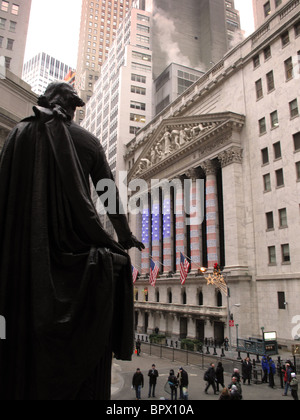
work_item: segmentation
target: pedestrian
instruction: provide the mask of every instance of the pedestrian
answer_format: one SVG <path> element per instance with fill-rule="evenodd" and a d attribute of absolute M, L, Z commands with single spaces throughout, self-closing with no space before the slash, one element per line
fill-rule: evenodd
<path fill-rule="evenodd" d="M 283 396 L 287 396 L 288 391 L 290 387 L 291 377 L 292 370 L 289 363 L 286 363 L 285 369 L 283 370 L 284 374 L 284 381 L 285 385 L 284 392 Z"/>
<path fill-rule="evenodd" d="M 261 364 L 262 368 L 264 374 L 262 379 L 262 383 L 268 383 L 269 367 L 269 365 L 266 354 L 265 356 L 264 354 L 262 360 Z"/>
<path fill-rule="evenodd" d="M 209 393 L 207 392 L 210 386 L 212 386 L 215 395 L 217 394 L 216 387 L 216 374 L 214 362 L 213 364 L 212 362 L 209 368 L 206 372 L 204 376 L 204 380 L 207 381 L 207 385 L 204 392 L 207 394 Z"/>
<path fill-rule="evenodd" d="M 169 373 L 168 381 L 169 387 L 170 385 L 171 395 L 171 400 L 177 400 L 177 393 L 178 385 L 178 381 L 176 377 L 173 369 L 171 369 Z"/>
<path fill-rule="evenodd" d="M 224 387 L 219 398 L 219 400 L 231 400 L 230 392 L 229 392 L 228 388 Z"/>
<path fill-rule="evenodd" d="M 234 373 L 233 371 L 232 377 L 236 377 L 238 383 L 242 382 L 241 381 L 240 373 L 238 368 L 234 368 Z"/>
<path fill-rule="evenodd" d="M 239 398 L 240 400 L 243 399 L 242 394 L 242 387 L 236 376 L 232 376 L 232 380 L 230 384 L 229 383 L 228 388 L 230 391 L 232 387 L 235 386 L 236 386 L 238 394 L 239 394 Z M 235 392 L 235 387 L 234 390 Z"/>
<path fill-rule="evenodd" d="M 229 347 L 229 341 L 228 337 L 225 337 L 224 342 L 225 351 L 228 351 Z"/>
<path fill-rule="evenodd" d="M 269 370 L 269 386 L 272 388 L 276 387 L 275 386 L 274 376 L 276 373 L 276 367 L 274 362 L 270 356 L 268 356 L 268 360 Z"/>
<path fill-rule="evenodd" d="M 180 395 L 180 399 L 184 399 L 182 400 L 188 399 L 187 395 L 188 389 L 189 380 L 188 379 L 188 374 L 181 366 L 177 375 L 178 383 L 179 383 Z"/>
<path fill-rule="evenodd" d="M 248 381 L 248 385 L 251 385 L 252 368 L 252 365 L 250 360 L 248 356 L 243 362 L 242 365 L 242 374 L 243 382 L 244 386 L 247 380 Z"/>
<path fill-rule="evenodd" d="M 291 375 L 291 380 L 290 385 L 291 389 L 291 393 L 294 400 L 299 400 L 298 395 L 298 381 L 296 377 L 296 373 L 292 372 Z"/>
<path fill-rule="evenodd" d="M 231 389 L 230 390 L 230 400 L 241 400 L 241 396 L 238 390 L 238 389 L 237 385 L 232 385 Z"/>
<path fill-rule="evenodd" d="M 224 381 L 224 369 L 222 363 L 223 362 L 219 362 L 216 369 L 216 388 L 218 393 L 219 391 L 219 385 L 223 386 L 221 387 L 224 388 L 225 388 Z"/>
<path fill-rule="evenodd" d="M 150 369 L 148 373 L 149 381 L 149 387 L 148 398 L 150 398 L 151 396 L 151 389 L 152 391 L 152 397 L 156 397 L 155 396 L 155 390 L 157 382 L 157 379 L 159 375 L 157 370 L 155 364 L 152 364 L 152 369 Z"/>
<path fill-rule="evenodd" d="M 141 390 L 144 386 L 144 378 L 142 373 L 139 368 L 137 368 L 135 374 L 133 375 L 132 382 L 132 386 L 136 393 L 136 400 L 140 400 L 141 398 Z"/>
<path fill-rule="evenodd" d="M 140 356 L 141 348 L 141 342 L 139 338 L 138 338 L 136 342 L 136 352 L 137 356 Z"/>

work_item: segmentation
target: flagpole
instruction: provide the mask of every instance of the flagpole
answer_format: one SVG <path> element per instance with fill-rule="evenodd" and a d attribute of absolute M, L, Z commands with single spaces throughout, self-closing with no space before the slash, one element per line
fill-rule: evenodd
<path fill-rule="evenodd" d="M 157 263 L 164 267 L 167 266 L 158 261 Z M 154 256 L 153 258 L 150 254 L 150 257 L 153 261 L 154 262 L 156 263 L 156 261 L 154 261 Z"/>
<path fill-rule="evenodd" d="M 190 258 L 188 256 L 181 252 L 182 254 L 186 258 L 191 262 L 196 265 L 196 267 L 200 269 L 202 272 L 203 267 L 201 267 Z"/>

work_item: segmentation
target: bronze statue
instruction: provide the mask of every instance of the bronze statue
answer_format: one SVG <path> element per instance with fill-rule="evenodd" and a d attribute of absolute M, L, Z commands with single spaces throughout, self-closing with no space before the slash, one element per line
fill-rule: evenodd
<path fill-rule="evenodd" d="M 0 340 L 0 400 L 106 400 L 110 398 L 110 381 L 112 352 L 117 359 L 130 360 L 133 352 L 133 296 L 130 258 L 125 250 L 135 246 L 141 250 L 144 246 L 131 234 L 125 214 L 113 214 L 109 216 L 118 236 L 118 243 L 104 230 L 90 196 L 89 175 L 95 185 L 102 178 L 113 178 L 104 153 L 98 139 L 72 121 L 76 108 L 85 105 L 72 87 L 65 83 L 51 83 L 34 108 L 34 115 L 22 121 L 13 129 L 5 143 L 0 159 L 0 315 L 6 319 L 6 340 Z"/>

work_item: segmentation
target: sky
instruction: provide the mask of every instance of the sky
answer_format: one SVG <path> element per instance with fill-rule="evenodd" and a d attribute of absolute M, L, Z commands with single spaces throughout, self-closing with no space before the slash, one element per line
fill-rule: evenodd
<path fill-rule="evenodd" d="M 32 0 L 31 12 L 25 54 L 25 62 L 40 52 L 44 52 L 52 56 L 70 66 L 76 69 L 81 9 L 81 4 L 82 0 Z M 241 26 L 247 37 L 254 31 L 252 5 L 252 0 L 235 0 L 235 6 L 240 11 L 241 21 Z"/>

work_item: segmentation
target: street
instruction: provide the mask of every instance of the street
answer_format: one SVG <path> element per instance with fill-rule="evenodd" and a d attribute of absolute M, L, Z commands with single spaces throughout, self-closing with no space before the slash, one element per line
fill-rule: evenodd
<path fill-rule="evenodd" d="M 132 376 L 139 367 L 144 376 L 144 387 L 141 393 L 142 400 L 151 401 L 170 400 L 170 396 L 164 389 L 171 368 L 177 373 L 181 365 L 176 362 L 174 362 L 154 356 L 149 356 L 143 352 L 139 357 L 134 354 L 132 362 L 114 360 L 114 375 L 112 387 L 112 400 L 136 400 L 135 392 L 131 387 Z M 262 400 L 266 401 L 293 400 L 289 392 L 287 397 L 282 396 L 283 392 L 280 386 L 279 378 L 276 375 L 275 382 L 275 388 L 271 389 L 267 384 L 251 385 L 242 385 L 243 397 L 244 400 Z M 193 365 L 185 366 L 181 366 L 188 372 L 189 378 L 189 400 L 218 400 L 220 395 L 214 395 L 212 388 L 208 389 L 208 394 L 204 394 L 205 384 L 203 378 L 205 370 Z M 148 398 L 149 383 L 148 378 L 148 372 L 154 362 L 159 373 L 156 389 L 156 398 Z M 231 382 L 231 376 L 225 373 L 225 387 Z"/>

